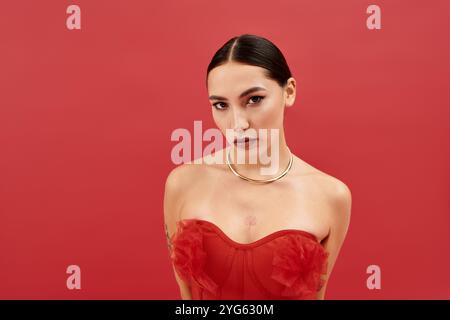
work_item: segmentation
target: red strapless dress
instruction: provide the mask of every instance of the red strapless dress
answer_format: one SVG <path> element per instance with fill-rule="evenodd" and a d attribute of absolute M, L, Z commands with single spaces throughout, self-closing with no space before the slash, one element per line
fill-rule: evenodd
<path fill-rule="evenodd" d="M 182 219 L 177 222 L 177 229 L 172 238 L 172 249 L 171 258 L 178 275 L 190 285 L 192 299 L 204 300 L 237 299 L 241 300 L 248 299 L 262 300 L 267 299 L 317 299 L 317 293 L 324 284 L 322 275 L 326 274 L 328 253 L 325 249 L 312 234 L 302 230 L 292 229 L 280 230 L 248 244 L 238 243 L 231 239 L 215 224 L 206 220 L 194 219 Z"/>

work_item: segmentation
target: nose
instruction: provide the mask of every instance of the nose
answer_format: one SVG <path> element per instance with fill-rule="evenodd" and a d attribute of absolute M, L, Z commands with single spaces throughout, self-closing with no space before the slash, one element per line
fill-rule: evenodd
<path fill-rule="evenodd" d="M 231 128 L 237 133 L 241 133 L 249 127 L 249 124 L 245 111 L 235 108 L 232 113 L 233 119 L 232 118 Z"/>

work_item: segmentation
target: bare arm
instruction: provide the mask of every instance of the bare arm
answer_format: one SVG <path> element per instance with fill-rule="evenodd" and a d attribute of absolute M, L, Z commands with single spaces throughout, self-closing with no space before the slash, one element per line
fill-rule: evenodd
<path fill-rule="evenodd" d="M 317 299 L 323 300 L 325 296 L 325 293 L 329 278 L 333 269 L 349 227 L 351 212 L 351 193 L 347 186 L 341 182 L 338 185 L 337 189 L 332 198 L 334 210 L 331 219 L 331 227 L 328 236 L 322 242 L 322 244 L 328 253 L 329 252 L 327 271 L 327 275 L 323 278 L 327 280 L 318 293 Z"/>
<path fill-rule="evenodd" d="M 175 168 L 170 173 L 166 180 L 164 198 L 164 227 L 169 253 L 171 255 L 173 249 L 171 239 L 176 230 L 176 223 L 178 215 L 179 215 L 181 186 L 181 177 L 179 173 L 179 168 Z M 180 278 L 175 268 L 172 263 L 173 272 L 174 270 L 175 279 L 179 287 L 182 300 L 190 300 L 191 296 L 190 289 L 187 283 Z"/>

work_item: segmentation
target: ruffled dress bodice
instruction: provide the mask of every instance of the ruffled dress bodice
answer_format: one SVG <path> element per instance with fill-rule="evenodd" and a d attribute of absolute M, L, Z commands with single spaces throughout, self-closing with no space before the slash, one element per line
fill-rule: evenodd
<path fill-rule="evenodd" d="M 328 253 L 317 240 L 315 236 L 305 231 L 294 229 L 279 230 L 251 243 L 245 244 L 236 242 L 229 238 L 218 226 L 209 221 L 197 219 L 184 219 L 178 221 L 176 231 L 172 238 L 172 247 L 171 258 L 178 275 L 190 286 L 192 299 L 210 299 L 214 300 L 225 299 L 317 299 L 317 293 L 324 284 L 324 280 L 322 276 L 326 274 Z"/>

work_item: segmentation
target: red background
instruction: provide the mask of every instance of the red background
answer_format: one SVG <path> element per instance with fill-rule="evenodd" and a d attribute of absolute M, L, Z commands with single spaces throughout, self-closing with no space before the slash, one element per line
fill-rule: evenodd
<path fill-rule="evenodd" d="M 213 126 L 205 83 L 205 70 L 214 52 L 231 37 L 244 33 L 253 33 L 269 38 L 282 50 L 298 83 L 298 95 L 295 106 L 288 111 L 285 125 L 288 145 L 295 154 L 320 169 L 344 181 L 352 191 L 353 202 L 350 229 L 328 285 L 326 299 L 450 299 L 449 139 L 450 133 L 449 42 L 450 6 L 448 1 L 233 1 L 204 0 L 102 1 L 3 1 L 0 12 L 0 189 L 0 298 L 179 299 L 179 294 L 168 257 L 163 227 L 163 195 L 165 178 L 174 165 L 170 159 L 170 133 L 177 128 L 186 128 L 193 132 L 193 120 L 203 120 L 203 130 Z M 81 266 L 82 290 L 67 290 L 66 285 L 66 267 L 71 264 Z M 366 9 L 371 3 L 381 6 L 382 30 L 367 30 Z M 81 6 L 81 30 L 66 29 L 66 9 L 71 3 Z M 381 291 L 366 288 L 366 267 L 372 264 L 381 266 Z"/>

